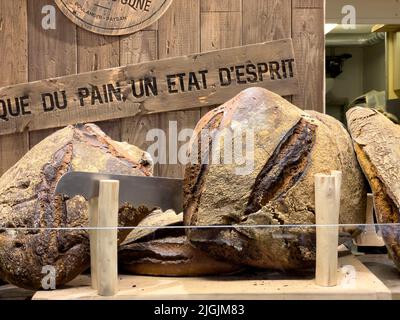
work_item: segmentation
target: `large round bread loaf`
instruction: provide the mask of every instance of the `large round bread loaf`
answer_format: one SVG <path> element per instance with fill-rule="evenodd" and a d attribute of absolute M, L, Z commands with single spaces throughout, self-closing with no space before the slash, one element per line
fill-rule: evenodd
<path fill-rule="evenodd" d="M 86 125 L 70 126 L 58 131 L 39 143 L 1 177 L 0 182 L 0 277 L 17 286 L 38 290 L 42 285 L 41 280 L 54 266 L 56 274 L 56 287 L 69 281 L 89 267 L 90 263 L 88 231 L 84 230 L 50 230 L 45 228 L 77 228 L 88 227 L 87 202 L 79 196 L 66 201 L 59 195 L 54 195 L 55 186 L 62 175 L 69 171 L 104 172 L 145 176 L 152 174 L 152 164 L 148 154 L 134 146 L 114 141 L 107 136 L 95 125 Z M 135 209 L 127 205 L 120 209 L 119 224 L 123 226 L 135 225 L 150 212 L 145 208 Z M 118 234 L 120 242 L 127 235 L 126 231 Z"/>
<path fill-rule="evenodd" d="M 375 110 L 366 108 L 356 107 L 351 109 L 347 113 L 348 125 L 353 139 L 355 148 L 359 162 L 368 180 L 374 195 L 374 202 L 378 223 L 383 224 L 380 228 L 389 253 L 400 271 L 400 226 L 396 224 L 400 223 L 400 126 L 395 124 L 389 119 L 379 112 Z"/>
<path fill-rule="evenodd" d="M 364 178 L 357 162 L 349 135 L 339 122 L 328 116 L 312 112 L 308 114 L 272 92 L 259 88 L 252 88 L 244 91 L 228 102 L 205 115 L 198 124 L 191 142 L 190 152 L 192 160 L 197 158 L 199 164 L 192 163 L 186 167 L 185 178 L 184 221 L 187 226 L 233 226 L 231 227 L 190 229 L 186 233 L 192 244 L 214 255 L 234 262 L 262 268 L 292 269 L 313 266 L 315 259 L 315 227 L 285 227 L 289 225 L 315 225 L 314 186 L 314 175 L 318 173 L 328 173 L 332 170 L 341 170 L 343 175 L 340 223 L 363 223 L 365 215 L 365 200 L 366 194 Z M 245 172 L 242 164 L 204 163 L 204 157 L 216 146 L 223 155 L 224 144 L 221 137 L 228 137 L 227 128 L 239 128 L 244 132 L 254 132 L 254 146 L 248 154 L 248 160 L 254 159 L 253 171 Z M 205 144 L 201 132 L 206 129 L 215 131 Z M 243 134 L 237 136 L 244 141 Z M 198 145 L 203 147 L 200 153 Z M 253 227 L 261 224 L 265 227 Z M 247 150 L 244 145 L 241 150 Z"/>

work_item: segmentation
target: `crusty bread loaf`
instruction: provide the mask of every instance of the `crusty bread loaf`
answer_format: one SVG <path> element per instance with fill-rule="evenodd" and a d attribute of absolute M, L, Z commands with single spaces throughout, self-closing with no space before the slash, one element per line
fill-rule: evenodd
<path fill-rule="evenodd" d="M 119 251 L 119 259 L 121 267 L 124 271 L 133 274 L 157 276 L 200 276 L 229 274 L 237 272 L 241 269 L 230 263 L 215 259 L 199 249 L 192 246 L 187 240 L 185 235 L 178 237 L 167 237 L 144 242 L 131 243 L 131 244 L 122 246 Z"/>
<path fill-rule="evenodd" d="M 315 227 L 283 227 L 287 225 L 309 225 L 315 223 L 314 208 L 314 175 L 318 173 L 328 173 L 332 170 L 341 170 L 343 174 L 343 194 L 340 219 L 340 223 L 363 223 L 365 215 L 366 190 L 364 178 L 356 160 L 349 135 L 335 119 L 322 115 L 308 114 L 272 92 L 259 88 L 251 88 L 244 91 L 223 105 L 211 111 L 202 118 L 198 124 L 191 142 L 190 153 L 192 158 L 196 158 L 200 164 L 191 164 L 187 166 L 185 174 L 184 221 L 188 226 L 229 225 L 233 227 L 192 229 L 187 231 L 187 235 L 192 244 L 215 256 L 237 263 L 263 268 L 286 269 L 303 268 L 313 266 L 315 261 Z M 239 126 L 245 132 L 254 132 L 254 153 L 248 154 L 254 158 L 254 169 L 247 174 L 237 175 L 243 164 L 205 164 L 200 161 L 216 144 L 223 154 L 223 143 L 217 144 L 213 137 L 200 150 L 196 146 L 201 144 L 201 130 L 212 129 L 222 132 L 226 129 Z M 247 225 L 271 225 L 277 227 L 244 227 Z"/>
<path fill-rule="evenodd" d="M 395 225 L 391 226 L 390 224 L 400 223 L 400 126 L 394 123 L 379 112 L 375 110 L 366 108 L 357 107 L 350 109 L 347 113 L 348 125 L 351 133 L 359 162 L 368 180 L 374 195 L 374 201 L 378 224 L 389 224 L 381 226 L 382 234 L 390 255 L 400 271 L 400 225 Z"/>
<path fill-rule="evenodd" d="M 228 274 L 238 272 L 241 268 L 228 262 L 214 259 L 206 253 L 192 246 L 187 239 L 183 227 L 183 214 L 176 215 L 171 209 L 165 212 L 157 210 L 141 221 L 137 227 L 130 234 L 119 249 L 119 264 L 122 270 L 129 273 L 134 274 L 158 276 L 198 276 Z M 173 227 L 168 229 L 164 227 Z"/>
<path fill-rule="evenodd" d="M 342 175 L 347 178 L 342 180 L 342 186 L 343 190 L 352 190 L 355 184 L 351 177 L 354 177 L 358 181 L 366 180 L 364 178 L 354 150 L 351 137 L 343 124 L 331 116 L 310 110 L 306 110 L 307 114 L 313 117 L 325 125 L 330 133 L 327 137 L 329 139 L 331 146 L 337 148 L 332 155 L 339 160 L 339 162 L 346 165 L 341 166 Z M 357 228 L 356 224 L 364 220 L 365 214 L 361 209 L 354 212 L 354 208 L 360 204 L 360 192 L 365 193 L 365 189 L 358 188 L 351 192 L 341 192 L 341 202 L 340 215 L 341 223 L 348 224 L 355 224 L 352 226 L 343 227 L 342 229 L 351 233 Z M 361 208 L 365 208 L 363 204 Z M 354 191 L 356 196 L 354 198 Z"/>
<path fill-rule="evenodd" d="M 69 171 L 109 172 L 117 174 L 152 175 L 152 163 L 149 155 L 136 147 L 111 140 L 96 125 L 88 124 L 86 125 L 70 126 L 58 131 L 42 141 L 32 149 L 0 178 L 0 228 L 10 228 L 0 231 L 0 277 L 15 285 L 31 289 L 41 289 L 41 280 L 47 274 L 42 274 L 42 267 L 51 266 L 55 268 L 57 287 L 69 281 L 89 267 L 90 263 L 88 231 L 84 230 L 49 230 L 45 228 L 77 228 L 88 227 L 87 203 L 80 195 L 65 202 L 60 195 L 53 194 L 60 176 Z M 135 225 L 150 212 L 147 208 L 136 209 L 127 205 L 120 209 L 119 226 L 128 226 Z M 119 232 L 119 241 L 123 240 L 127 232 Z"/>

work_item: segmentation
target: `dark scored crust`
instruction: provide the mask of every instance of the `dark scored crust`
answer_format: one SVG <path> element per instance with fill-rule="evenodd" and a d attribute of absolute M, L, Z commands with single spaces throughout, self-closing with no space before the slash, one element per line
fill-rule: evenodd
<path fill-rule="evenodd" d="M 254 131 L 254 170 L 244 175 L 235 174 L 236 165 L 226 164 L 193 164 L 187 166 L 185 177 L 186 195 L 184 205 L 184 221 L 186 225 L 203 227 L 187 229 L 186 233 L 192 244 L 215 257 L 222 258 L 237 264 L 242 264 L 261 268 L 284 269 L 299 269 L 311 267 L 315 264 L 315 228 L 300 226 L 315 224 L 314 207 L 314 174 L 340 170 L 344 173 L 342 194 L 340 223 L 363 223 L 365 216 L 365 199 L 366 195 L 365 182 L 355 156 L 350 137 L 336 119 L 323 115 L 313 116 L 299 109 L 280 97 L 264 89 L 251 87 L 220 107 L 212 111 L 202 118 L 196 128 L 191 144 L 199 141 L 200 132 L 205 128 L 214 127 L 221 131 L 231 126 L 241 124 L 243 131 Z M 207 229 L 203 226 L 214 226 Z"/>
<path fill-rule="evenodd" d="M 0 231 L 0 277 L 15 285 L 30 289 L 41 289 L 43 276 L 42 267 L 51 266 L 56 269 L 56 286 L 61 286 L 75 277 L 89 267 L 89 242 L 87 230 L 51 230 L 47 228 L 79 228 L 88 227 L 87 202 L 80 196 L 65 200 L 54 192 L 58 181 L 63 174 L 69 171 L 83 171 L 106 172 L 137 175 L 150 175 L 152 171 L 151 162 L 147 154 L 135 147 L 113 141 L 108 137 L 95 125 L 88 124 L 67 127 L 55 133 L 38 144 L 23 157 L 19 162 L 6 172 L 0 180 L 0 228 L 9 228 Z M 146 207 L 134 208 L 127 204 L 119 211 L 119 226 L 135 225 L 150 212 Z M 120 242 L 126 237 L 127 231 L 118 233 Z"/>
<path fill-rule="evenodd" d="M 285 235 L 285 230 L 272 230 L 272 234 L 266 234 L 270 231 L 260 229 L 255 231 L 251 229 L 242 229 L 211 228 L 201 230 L 189 231 L 190 238 L 193 244 L 217 257 L 229 257 L 229 260 L 260 267 L 271 267 L 275 266 L 279 269 L 306 268 L 313 266 L 313 253 L 315 249 L 315 236 L 313 231 L 305 228 L 290 229 L 290 235 Z M 229 215 L 225 216 L 224 224 L 246 223 L 248 216 L 259 211 L 264 206 L 273 199 L 277 200 L 285 196 L 286 192 L 300 180 L 311 160 L 309 156 L 315 142 L 316 126 L 302 118 L 298 122 L 284 137 L 273 154 L 255 179 L 241 220 L 235 220 Z M 283 263 L 278 260 L 274 252 L 261 252 L 259 248 L 261 242 L 276 242 L 275 235 L 290 254 L 290 261 Z M 259 224 L 277 224 L 284 225 L 285 221 L 272 211 L 271 220 L 264 220 Z M 202 182 L 198 182 L 199 186 L 203 184 L 208 170 L 200 171 L 198 178 Z M 198 204 L 201 200 L 201 188 L 198 188 L 194 194 Z M 309 253 L 304 255 L 304 252 L 299 251 L 300 246 L 306 248 Z M 196 221 L 196 211 L 193 212 L 192 223 Z M 245 251 L 247 256 L 242 256 Z"/>
<path fill-rule="evenodd" d="M 197 211 L 197 206 L 201 198 L 202 189 L 205 175 L 207 174 L 209 165 L 205 163 L 204 158 L 209 155 L 210 149 L 212 142 L 212 136 L 209 137 L 208 144 L 206 147 L 202 146 L 202 140 L 201 135 L 194 135 L 193 139 L 197 140 L 197 144 L 203 153 L 196 153 L 197 163 L 185 167 L 184 182 L 184 206 L 186 210 L 184 217 L 184 223 L 189 224 L 195 212 Z M 217 108 L 208 113 L 202 120 L 204 123 L 203 129 L 208 130 L 219 129 L 223 114 L 223 109 Z"/>
<path fill-rule="evenodd" d="M 259 174 L 256 179 L 249 198 L 247 206 L 244 213 L 247 215 L 258 211 L 270 201 L 283 196 L 285 192 L 295 185 L 299 181 L 310 161 L 309 156 L 315 141 L 315 125 L 309 123 L 302 118 L 293 128 L 289 133 L 282 141 Z M 285 222 L 277 218 L 281 225 Z"/>

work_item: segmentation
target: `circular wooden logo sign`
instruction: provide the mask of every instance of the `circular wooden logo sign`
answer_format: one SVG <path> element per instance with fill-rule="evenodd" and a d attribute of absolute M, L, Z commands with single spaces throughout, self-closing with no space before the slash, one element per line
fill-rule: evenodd
<path fill-rule="evenodd" d="M 120 35 L 129 34 L 140 30 L 157 21 L 165 12 L 171 4 L 173 0 L 55 0 L 56 4 L 67 17 L 79 26 L 93 32 L 106 35 Z"/>

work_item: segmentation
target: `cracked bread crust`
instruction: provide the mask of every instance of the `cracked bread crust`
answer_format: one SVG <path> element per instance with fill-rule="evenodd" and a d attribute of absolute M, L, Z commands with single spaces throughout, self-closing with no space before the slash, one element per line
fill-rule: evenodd
<path fill-rule="evenodd" d="M 96 125 L 88 124 L 84 125 L 70 126 L 58 131 L 41 142 L 33 148 L 0 178 L 0 228 L 11 228 L 0 230 L 0 277 L 15 285 L 30 289 L 40 289 L 43 276 L 41 267 L 49 265 L 56 268 L 56 286 L 60 286 L 71 280 L 90 266 L 88 234 L 86 230 L 50 230 L 44 228 L 80 228 L 88 226 L 87 203 L 82 197 L 78 196 L 65 201 L 60 195 L 53 195 L 56 185 L 61 176 L 69 171 L 109 172 L 117 174 L 151 175 L 152 169 L 151 160 L 147 154 L 136 147 L 114 141 L 107 136 Z M 137 208 L 127 205 L 119 209 L 119 226 L 131 226 L 136 224 L 150 212 L 144 207 Z M 128 234 L 124 231 L 118 234 L 120 242 Z"/>
<path fill-rule="evenodd" d="M 234 125 L 241 124 L 244 130 L 254 130 L 254 169 L 247 175 L 240 176 L 235 174 L 236 164 L 189 165 L 186 169 L 185 182 L 187 190 L 184 205 L 185 224 L 192 226 L 227 225 L 233 227 L 188 229 L 187 235 L 192 244 L 218 257 L 222 257 L 232 262 L 261 268 L 284 269 L 298 269 L 312 267 L 315 262 L 315 228 L 298 226 L 292 227 L 284 227 L 288 225 L 307 225 L 315 223 L 314 208 L 314 174 L 319 173 L 328 173 L 332 170 L 340 170 L 346 173 L 343 177 L 344 190 L 349 196 L 342 199 L 343 205 L 340 223 L 362 223 L 365 215 L 365 182 L 357 163 L 348 133 L 344 130 L 333 133 L 343 138 L 336 140 L 332 138 L 331 128 L 322 121 L 299 109 L 277 95 L 262 88 L 252 88 L 244 91 L 222 106 L 212 111 L 201 120 L 196 128 L 192 143 L 199 137 L 201 130 L 211 123 L 218 126 L 219 131 Z M 350 152 L 352 156 L 338 156 L 338 149 L 340 154 Z M 255 225 L 278 226 L 276 227 L 252 227 Z M 333 122 L 337 120 L 330 119 L 325 121 Z M 218 121 L 214 122 L 218 114 Z"/>
<path fill-rule="evenodd" d="M 225 261 L 215 259 L 199 249 L 192 246 L 185 235 L 184 229 L 180 228 L 183 224 L 183 214 L 176 215 L 175 212 L 169 210 L 165 212 L 159 211 L 155 211 L 140 222 L 139 227 L 147 227 L 143 229 L 136 229 L 131 232 L 129 236 L 119 248 L 119 266 L 126 272 L 133 274 L 164 276 L 199 276 L 229 274 L 240 271 L 241 267 L 237 266 Z M 167 226 L 180 226 L 176 229 L 172 228 L 164 229 Z"/>
<path fill-rule="evenodd" d="M 309 162 L 309 155 L 315 143 L 315 134 L 316 126 L 308 122 L 303 118 L 296 124 L 285 137 L 269 159 L 257 177 L 251 192 L 244 214 L 248 215 L 258 211 L 273 199 L 284 196 L 284 193 L 296 184 L 302 176 Z M 282 226 L 285 222 L 277 216 L 276 219 Z"/>
<path fill-rule="evenodd" d="M 378 111 L 371 109 L 357 107 L 349 110 L 347 116 L 349 127 L 353 140 L 358 160 L 368 180 L 374 195 L 374 202 L 376 213 L 378 223 L 387 224 L 400 223 L 400 126 L 393 123 Z M 395 263 L 400 271 L 400 229 L 398 225 L 391 226 L 387 225 L 380 227 L 389 254 Z"/>

